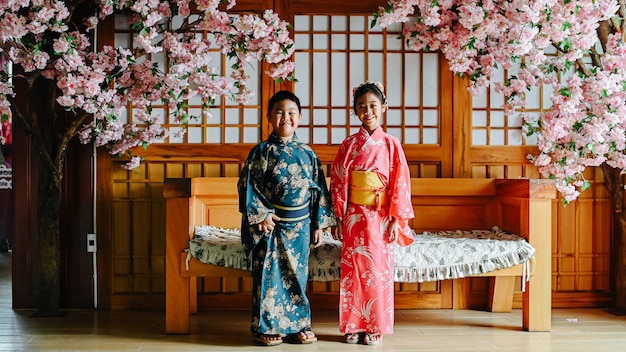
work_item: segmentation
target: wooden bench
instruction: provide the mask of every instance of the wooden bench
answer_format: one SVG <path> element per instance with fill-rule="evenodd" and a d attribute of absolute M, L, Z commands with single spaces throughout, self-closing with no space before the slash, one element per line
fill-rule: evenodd
<path fill-rule="evenodd" d="M 523 236 L 536 248 L 534 270 L 522 296 L 522 329 L 529 331 L 551 331 L 551 266 L 552 200 L 557 196 L 553 183 L 548 180 L 508 179 L 471 179 L 465 178 L 431 179 L 412 179 L 412 201 L 416 216 L 411 225 L 417 233 L 428 231 L 485 229 L 499 225 L 503 230 Z M 251 272 L 201 263 L 193 258 L 188 262 L 186 250 L 195 226 L 208 224 L 228 228 L 237 228 L 241 225 L 236 185 L 237 177 L 203 177 L 197 178 L 165 179 L 164 196 L 166 200 L 166 334 L 189 334 L 189 314 L 198 312 L 197 277 L 249 277 Z M 513 267 L 478 275 L 491 277 L 489 310 L 496 312 L 511 311 L 515 279 L 523 276 L 521 264 Z M 454 295 L 452 309 L 464 306 L 462 295 Z M 400 298 L 396 294 L 396 307 L 399 301 L 418 298 L 404 295 Z M 463 291 L 463 287 L 455 287 L 455 291 Z"/>

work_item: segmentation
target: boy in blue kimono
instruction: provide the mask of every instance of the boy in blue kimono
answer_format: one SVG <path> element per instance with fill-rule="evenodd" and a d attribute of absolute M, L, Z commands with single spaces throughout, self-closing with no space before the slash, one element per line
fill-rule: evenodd
<path fill-rule="evenodd" d="M 251 330 L 257 343 L 268 346 L 277 345 L 284 341 L 296 343 L 311 343 L 318 340 L 311 330 L 311 316 L 310 305 L 305 292 L 308 278 L 308 262 L 310 248 L 322 245 L 323 230 L 336 225 L 336 221 L 320 160 L 309 146 L 298 141 L 295 132 L 302 117 L 300 101 L 292 92 L 280 91 L 269 100 L 267 116 L 273 128 L 271 135 L 252 149 L 242 169 L 238 183 L 239 199 L 239 209 L 242 214 L 242 244 L 252 263 L 253 286 L 252 291 L 253 302 Z"/>

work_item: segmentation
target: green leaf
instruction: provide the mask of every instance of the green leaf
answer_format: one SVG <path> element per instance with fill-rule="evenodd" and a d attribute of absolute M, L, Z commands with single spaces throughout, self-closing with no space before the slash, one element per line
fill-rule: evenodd
<path fill-rule="evenodd" d="M 582 8 L 581 6 L 577 4 L 575 7 L 574 14 L 576 14 L 577 15 L 580 11 Z"/>
<path fill-rule="evenodd" d="M 573 125 L 573 129 L 577 132 L 578 132 L 583 128 L 583 124 L 579 121 L 578 121 Z"/>
<path fill-rule="evenodd" d="M 572 47 L 572 43 L 570 38 L 564 38 L 564 39 L 559 45 L 563 51 L 569 51 Z"/>
<path fill-rule="evenodd" d="M 572 61 L 566 60 L 565 65 L 564 63 L 564 67 L 566 71 L 571 69 L 573 67 L 574 63 Z"/>
<path fill-rule="evenodd" d="M 475 44 L 477 40 L 477 38 L 476 37 L 472 37 L 469 43 L 468 42 L 468 47 L 473 50 L 474 48 L 475 50 Z"/>
<path fill-rule="evenodd" d="M 370 29 L 374 27 L 375 27 L 375 26 L 377 22 L 378 17 L 378 13 L 374 13 L 373 16 L 373 18 L 371 22 L 370 23 Z"/>
<path fill-rule="evenodd" d="M 584 180 L 583 185 L 581 187 L 581 192 L 586 190 L 590 188 L 591 186 L 590 182 L 588 180 Z"/>

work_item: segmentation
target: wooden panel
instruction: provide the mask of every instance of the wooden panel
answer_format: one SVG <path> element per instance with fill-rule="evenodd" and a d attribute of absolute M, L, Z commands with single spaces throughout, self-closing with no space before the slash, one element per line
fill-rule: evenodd
<path fill-rule="evenodd" d="M 183 277 L 203 276 L 212 277 L 221 277 L 226 274 L 230 276 L 239 277 L 251 277 L 251 272 L 247 270 L 243 270 L 227 268 L 220 268 L 220 267 L 203 264 L 196 260 L 194 260 L 187 262 L 187 253 L 180 253 L 180 262 L 181 268 L 186 268 L 181 271 Z"/>
<path fill-rule="evenodd" d="M 593 236 L 592 238 L 593 221 L 580 221 L 576 224 L 577 230 L 577 255 L 576 267 L 577 277 L 576 290 L 587 291 L 593 290 L 593 278 L 594 274 L 593 261 Z M 577 219 L 588 218 L 593 219 L 593 214 L 594 204 L 586 200 L 580 200 L 578 203 L 578 209 L 580 213 Z"/>
<path fill-rule="evenodd" d="M 163 258 L 165 254 L 165 219 L 162 215 L 166 210 L 165 200 L 156 200 L 151 202 L 150 216 L 151 220 L 150 226 L 150 230 L 152 237 L 150 245 L 150 252 L 152 256 L 158 256 Z M 162 195 L 162 183 L 159 183 L 161 192 Z"/>
<path fill-rule="evenodd" d="M 576 277 L 576 249 L 577 245 L 576 226 L 576 222 L 570 220 L 576 218 L 578 204 L 574 203 L 564 207 L 559 207 L 559 214 L 557 239 L 558 251 L 557 255 L 558 257 L 556 270 L 559 276 L 556 289 L 560 291 L 571 291 L 575 290 L 576 284 L 575 275 Z"/>
<path fill-rule="evenodd" d="M 427 179 L 421 178 L 418 180 L 413 178 L 411 186 L 412 192 L 421 196 L 436 195 L 440 198 L 445 195 L 466 197 L 479 196 L 486 197 L 495 195 L 495 185 L 492 180 L 484 179 L 466 179 L 461 183 L 450 182 L 446 179 Z"/>
<path fill-rule="evenodd" d="M 129 203 L 125 201 L 120 201 L 112 204 L 113 211 L 112 212 L 113 216 L 116 220 L 113 224 L 112 232 L 113 234 L 112 245 L 113 255 L 129 255 L 131 252 L 131 247 L 129 243 L 131 222 L 130 217 L 131 211 Z"/>
<path fill-rule="evenodd" d="M 494 225 L 488 223 L 487 213 L 488 206 L 496 192 L 494 180 L 482 179 L 464 179 L 463 184 L 450 182 L 443 179 L 421 179 L 412 181 L 412 202 L 416 216 L 411 222 L 411 226 L 418 232 L 424 231 L 449 230 L 463 229 L 464 230 L 488 228 Z"/>
<path fill-rule="evenodd" d="M 486 217 L 486 209 L 483 202 L 482 204 L 454 205 L 440 205 L 414 206 L 416 218 L 412 220 L 412 227 L 418 232 L 430 230 L 430 231 L 447 230 L 466 230 L 487 228 Z"/>
<path fill-rule="evenodd" d="M 527 155 L 537 153 L 537 147 L 533 146 L 474 146 L 470 148 L 471 160 L 479 161 L 475 164 L 502 165 L 507 165 L 524 164 L 528 163 Z M 490 177 L 495 178 L 495 176 L 491 176 Z"/>

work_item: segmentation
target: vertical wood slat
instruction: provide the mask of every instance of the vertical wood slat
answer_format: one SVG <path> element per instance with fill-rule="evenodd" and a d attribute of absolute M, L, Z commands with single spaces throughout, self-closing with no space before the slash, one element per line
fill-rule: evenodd
<path fill-rule="evenodd" d="M 452 79 L 451 91 L 453 91 L 452 97 L 452 125 L 442 131 L 451 131 L 454 140 L 450 141 L 453 149 L 448 153 L 443 154 L 450 156 L 449 160 L 452 164 L 450 174 L 446 173 L 441 177 L 458 177 L 462 178 L 471 177 L 471 166 L 470 149 L 472 141 L 471 136 L 471 99 L 467 90 L 469 79 L 467 78 L 462 79 L 450 77 L 451 73 L 447 62 L 441 58 L 442 62 L 442 70 L 448 72 L 448 81 Z M 443 86 L 441 90 L 446 90 Z"/>

